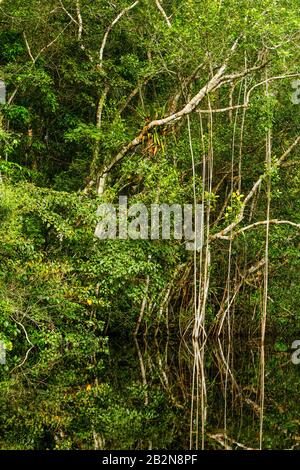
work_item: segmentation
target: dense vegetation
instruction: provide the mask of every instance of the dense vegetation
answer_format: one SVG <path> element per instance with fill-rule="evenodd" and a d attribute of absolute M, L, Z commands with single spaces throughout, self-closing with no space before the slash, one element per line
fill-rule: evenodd
<path fill-rule="evenodd" d="M 290 348 L 300 329 L 300 244 L 299 98 L 297 92 L 300 59 L 299 0 L 145 0 L 136 1 L 72 0 L 1 0 L 0 5 L 0 75 L 7 87 L 6 103 L 0 104 L 0 339 L 6 347 L 6 365 L 0 365 L 1 449 L 32 449 L 239 448 L 240 442 L 247 447 L 293 448 L 300 444 L 297 393 L 299 374 L 296 365 L 290 365 Z M 127 195 L 130 203 L 205 204 L 204 244 L 201 251 L 187 251 L 183 240 L 100 240 L 94 236 L 97 219 L 96 210 L 101 202 L 117 203 L 119 195 Z"/>

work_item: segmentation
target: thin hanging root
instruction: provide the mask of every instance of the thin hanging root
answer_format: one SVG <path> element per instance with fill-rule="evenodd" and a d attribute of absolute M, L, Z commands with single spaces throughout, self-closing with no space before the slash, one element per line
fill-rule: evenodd
<path fill-rule="evenodd" d="M 149 401 L 148 392 L 147 388 L 148 388 L 147 376 L 146 375 L 146 370 L 143 358 L 138 341 L 136 337 L 134 337 L 134 340 L 138 356 L 140 367 L 142 379 L 142 382 L 145 389 L 145 393 L 144 404 L 147 405 L 148 405 Z"/>
<path fill-rule="evenodd" d="M 195 389 L 196 391 L 196 421 L 195 440 L 196 450 L 198 447 L 198 381 L 198 377 L 199 373 L 198 368 L 198 364 L 196 359 L 197 353 L 194 347 L 194 361 L 193 365 L 192 388 L 191 410 L 190 419 L 190 449 L 194 448 L 193 447 L 193 440 L 194 418 L 194 409 Z M 190 118 L 191 117 L 187 116 L 188 131 L 189 145 L 190 150 L 191 158 L 193 181 L 193 203 L 195 209 L 197 202 L 196 195 L 195 167 L 194 156 L 191 133 Z M 198 312 L 197 303 L 198 296 L 197 293 L 197 252 L 198 251 L 194 250 L 193 266 L 194 270 L 193 275 L 193 285 L 194 289 L 193 298 L 194 326 L 196 324 L 197 318 L 197 310 Z"/>
<path fill-rule="evenodd" d="M 190 448 L 198 449 L 199 445 L 199 416 L 201 420 L 201 448 L 204 449 L 205 445 L 205 430 L 207 415 L 207 399 L 205 369 L 205 348 L 207 336 L 205 329 L 205 315 L 209 289 L 210 275 L 210 248 L 209 244 L 210 234 L 210 198 L 208 201 L 206 214 L 205 253 L 201 250 L 199 260 L 199 274 L 197 267 L 197 252 L 194 253 L 194 317 L 193 340 L 193 364 L 190 424 Z M 202 200 L 204 204 L 206 189 L 210 194 L 212 190 L 213 160 L 213 125 L 212 112 L 210 112 L 210 125 L 209 123 L 210 134 L 208 168 L 206 172 L 205 149 L 202 121 L 202 117 L 200 115 L 200 125 L 202 148 L 202 167 L 203 171 L 202 180 Z M 189 121 L 189 138 L 193 169 L 194 197 L 194 202 L 196 206 L 194 158 Z M 208 96 L 209 109 L 211 110 L 211 104 Z"/>
<path fill-rule="evenodd" d="M 231 301 L 231 277 L 232 255 L 232 241 L 231 237 L 229 242 L 228 259 L 228 264 L 226 285 L 227 295 L 227 308 L 223 317 L 218 334 L 220 335 L 224 320 L 227 318 L 228 332 L 228 348 L 226 364 L 224 390 L 224 420 L 225 442 L 226 444 L 227 428 L 227 399 L 228 379 L 229 367 L 231 348 L 231 315 L 230 313 L 231 305 L 234 305 L 235 299 L 235 295 Z M 231 165 L 231 182 L 230 193 L 232 196 L 234 189 L 234 171 L 235 149 L 236 133 L 237 125 L 239 114 L 239 109 L 236 109 L 235 115 L 232 138 Z M 242 87 L 242 82 L 240 86 L 238 98 L 238 105 L 240 102 Z"/>
<path fill-rule="evenodd" d="M 269 174 L 267 177 L 267 208 L 266 221 L 267 219 L 266 228 L 265 251 L 264 289 L 263 296 L 263 308 L 261 326 L 261 347 L 260 370 L 260 420 L 259 443 L 260 450 L 263 448 L 263 432 L 264 410 L 265 388 L 265 336 L 267 316 L 268 296 L 268 278 L 269 256 L 269 239 L 270 217 L 271 187 L 271 182 Z M 271 166 L 272 138 L 271 130 L 269 127 L 266 137 L 266 162 L 267 172 Z M 266 72 L 266 97 L 269 97 L 269 84 L 267 78 L 267 70 Z"/>
<path fill-rule="evenodd" d="M 243 145 L 243 141 L 245 122 L 247 107 L 244 107 L 242 111 L 242 115 L 240 133 L 239 153 L 238 170 L 238 190 L 239 194 L 241 194 L 242 188 L 242 165 Z M 244 91 L 243 102 L 247 101 L 246 100 L 247 94 L 247 78 L 249 77 L 245 77 L 244 80 Z M 245 70 L 247 70 L 247 60 L 246 51 L 245 54 Z"/>
<path fill-rule="evenodd" d="M 163 316 L 164 311 L 166 315 L 165 321 L 166 319 L 166 327 L 168 332 L 168 322 L 167 324 L 168 318 L 168 310 L 171 297 L 172 288 L 175 282 L 177 276 L 180 270 L 183 266 L 184 265 L 179 265 L 174 271 L 173 275 L 172 275 L 171 279 L 163 290 L 161 291 L 160 298 L 159 309 L 157 320 L 157 324 L 154 335 L 157 336 L 159 332 L 160 322 Z M 150 314 L 151 310 L 149 307 L 149 312 Z"/>
<path fill-rule="evenodd" d="M 216 360 L 216 364 L 219 371 L 221 378 L 227 373 L 232 385 L 232 392 L 236 391 L 236 397 L 241 403 L 245 403 L 251 407 L 256 416 L 260 417 L 260 406 L 248 397 L 247 398 L 244 394 L 245 387 L 241 389 L 225 357 L 222 345 L 219 338 L 217 342 L 217 347 L 213 347 L 213 352 Z"/>
<path fill-rule="evenodd" d="M 231 307 L 231 306 L 239 292 L 242 287 L 249 277 L 250 277 L 261 268 L 265 265 L 265 257 L 253 265 L 241 276 L 241 280 L 236 286 L 231 298 L 230 304 L 226 308 Z M 212 329 L 212 333 L 218 337 L 219 337 L 222 330 L 223 323 L 225 318 L 227 314 L 227 309 L 225 309 L 225 302 L 223 302 L 220 307 L 219 311 L 215 319 L 215 323 Z"/>
<path fill-rule="evenodd" d="M 183 405 L 180 403 L 178 401 L 172 392 L 172 387 L 170 384 L 167 373 L 167 362 L 165 366 L 164 366 L 162 360 L 158 342 L 156 338 L 155 340 L 156 356 L 156 364 L 152 361 L 155 371 L 159 373 L 159 378 L 163 388 L 165 389 L 168 394 L 169 397 L 173 404 L 178 408 L 183 408 Z M 168 343 L 168 339 L 166 344 L 167 345 Z"/>
<path fill-rule="evenodd" d="M 193 364 L 192 387 L 192 394 L 190 418 L 190 447 L 192 450 L 195 442 L 195 449 L 198 450 L 199 444 L 199 416 L 201 412 L 201 448 L 203 451 L 205 444 L 205 426 L 207 414 L 207 398 L 205 374 L 204 359 L 205 346 L 206 340 L 202 343 L 201 348 L 199 340 L 193 340 L 193 349 L 194 357 Z"/>
<path fill-rule="evenodd" d="M 140 312 L 133 335 L 135 337 L 136 337 L 139 331 L 140 326 L 143 319 L 143 318 L 147 303 L 149 286 L 150 279 L 149 275 L 147 275 L 145 293 L 143 298 Z"/>
<path fill-rule="evenodd" d="M 237 391 L 238 395 L 240 395 L 240 391 L 239 386 L 231 370 L 228 362 L 225 358 L 225 357 L 222 345 L 220 340 L 219 338 L 217 342 L 218 344 L 218 348 L 214 350 L 215 355 L 221 375 L 223 375 L 224 369 L 225 371 L 225 376 L 227 373 L 227 375 L 231 380 L 233 386 L 236 391 Z"/>

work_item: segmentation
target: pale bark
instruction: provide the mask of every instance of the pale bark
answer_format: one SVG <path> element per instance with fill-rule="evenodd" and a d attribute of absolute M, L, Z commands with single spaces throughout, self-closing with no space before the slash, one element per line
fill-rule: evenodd
<path fill-rule="evenodd" d="M 227 233 L 232 231 L 244 218 L 244 212 L 246 205 L 252 198 L 260 186 L 264 179 L 265 175 L 261 175 L 254 184 L 244 200 L 241 210 L 238 215 L 236 220 L 229 225 L 224 229 L 217 233 L 212 235 L 211 239 L 228 239 L 228 237 L 224 237 Z M 281 164 L 294 149 L 300 142 L 300 134 L 294 141 L 281 156 L 277 161 L 277 165 L 280 166 Z"/>
<path fill-rule="evenodd" d="M 76 2 L 76 9 L 78 21 L 78 40 L 81 41 L 83 29 L 83 22 L 81 14 L 80 5 L 80 1 L 78 0 Z"/>
<path fill-rule="evenodd" d="M 224 73 L 227 68 L 229 60 L 232 54 L 236 49 L 238 44 L 239 38 L 238 38 L 233 45 L 228 56 L 222 65 L 215 74 L 208 82 L 205 86 L 203 86 L 200 90 L 180 111 L 173 113 L 166 117 L 161 119 L 151 121 L 148 125 L 145 126 L 137 137 L 136 137 L 124 147 L 118 153 L 109 164 L 104 167 L 101 174 L 107 173 L 132 149 L 139 145 L 142 141 L 145 135 L 147 135 L 150 130 L 156 127 L 167 125 L 173 122 L 181 119 L 192 112 L 199 104 L 203 98 L 215 88 L 222 80 Z"/>
<path fill-rule="evenodd" d="M 171 26 L 172 26 L 168 16 L 167 15 L 159 0 L 155 0 L 156 2 L 156 4 L 159 10 L 164 18 L 166 22 L 168 27 L 171 28 Z"/>
<path fill-rule="evenodd" d="M 100 49 L 99 55 L 100 67 L 104 66 L 103 65 L 103 57 L 104 51 L 108 37 L 109 34 L 111 30 L 115 25 L 122 17 L 123 15 L 135 7 L 139 2 L 139 0 L 138 0 L 133 3 L 133 4 L 128 7 L 127 7 L 121 11 L 109 26 L 106 31 L 103 38 Z"/>

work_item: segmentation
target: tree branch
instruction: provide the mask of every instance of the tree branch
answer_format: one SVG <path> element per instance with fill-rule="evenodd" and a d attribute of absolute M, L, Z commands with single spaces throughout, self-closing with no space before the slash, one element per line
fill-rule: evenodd
<path fill-rule="evenodd" d="M 214 109 L 208 110 L 210 109 L 202 110 L 200 110 L 195 111 L 202 114 L 219 113 L 225 112 L 237 109 L 245 108 L 249 105 L 246 103 L 245 103 L 241 105 L 234 105 L 224 108 Z"/>
<path fill-rule="evenodd" d="M 35 60 L 32 54 L 31 49 L 29 45 L 25 31 L 23 31 L 23 36 L 27 50 L 30 58 L 34 65 L 35 61 Z"/>
<path fill-rule="evenodd" d="M 171 28 L 171 26 L 172 26 L 168 16 L 167 15 L 161 4 L 159 0 L 155 0 L 156 2 L 156 4 L 159 10 L 164 18 L 166 22 L 168 27 Z"/>
<path fill-rule="evenodd" d="M 258 178 L 258 179 L 253 186 L 244 200 L 243 205 L 240 212 L 237 217 L 238 218 L 224 229 L 217 233 L 212 235 L 211 239 L 229 239 L 223 236 L 232 231 L 244 218 L 244 212 L 246 205 L 252 198 L 260 186 L 264 178 L 264 174 Z M 300 142 L 300 134 L 294 141 L 281 156 L 277 161 L 277 165 L 280 166 L 280 165 L 294 149 Z"/>
<path fill-rule="evenodd" d="M 76 0 L 76 9 L 78 21 L 78 41 L 80 41 L 82 37 L 83 28 L 83 24 L 80 7 L 80 1 L 78 0 Z"/>
<path fill-rule="evenodd" d="M 31 51 L 31 49 L 28 42 L 25 31 L 24 30 L 23 35 L 27 50 L 31 60 L 33 64 L 35 64 L 37 60 L 43 52 L 52 46 L 59 38 L 69 26 L 72 22 L 72 19 L 63 30 L 61 30 L 59 34 L 49 43 L 40 50 L 38 54 L 34 57 Z"/>
<path fill-rule="evenodd" d="M 78 25 L 78 23 L 75 19 L 69 12 L 65 7 L 62 2 L 62 0 L 59 0 L 60 2 L 61 7 L 63 10 L 71 20 L 73 22 L 77 25 Z"/>
<path fill-rule="evenodd" d="M 135 7 L 139 2 L 139 0 L 138 0 L 133 3 L 133 4 L 128 7 L 127 7 L 120 12 L 110 25 L 106 31 L 103 38 L 99 54 L 100 66 L 102 69 L 103 63 L 103 56 L 108 36 L 111 30 L 115 25 L 122 17 L 123 15 Z"/>
<path fill-rule="evenodd" d="M 225 236 L 221 238 L 224 239 L 228 240 L 232 240 L 237 236 L 242 233 L 253 228 L 264 225 L 271 224 L 279 225 L 283 224 L 292 226 L 297 228 L 300 229 L 300 224 L 290 221 L 286 220 L 272 219 L 268 221 L 267 220 L 259 221 L 244 227 L 233 233 L 232 236 Z"/>
<path fill-rule="evenodd" d="M 197 107 L 201 100 L 221 82 L 229 60 L 233 52 L 236 50 L 240 37 L 234 42 L 234 43 L 230 50 L 228 56 L 222 65 L 215 74 L 208 82 L 181 110 L 161 119 L 154 120 L 144 127 L 138 136 L 121 149 L 111 162 L 103 168 L 100 177 L 109 172 L 129 151 L 137 146 L 142 142 L 145 135 L 152 129 L 156 127 L 166 125 L 178 120 L 190 113 Z"/>
<path fill-rule="evenodd" d="M 30 340 L 28 336 L 28 334 L 23 324 L 17 320 L 13 317 L 11 318 L 23 329 L 26 339 L 30 346 L 26 353 L 24 358 L 21 363 L 15 366 L 11 371 L 11 373 L 18 368 L 22 367 L 24 365 L 28 358 L 30 352 L 34 347 L 34 345 Z"/>

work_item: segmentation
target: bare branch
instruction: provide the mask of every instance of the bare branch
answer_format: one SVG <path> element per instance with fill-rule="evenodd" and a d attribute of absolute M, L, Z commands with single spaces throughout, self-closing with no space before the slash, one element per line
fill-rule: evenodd
<path fill-rule="evenodd" d="M 224 108 L 208 110 L 200 110 L 202 109 L 195 111 L 202 114 L 204 113 L 208 113 L 208 114 L 212 112 L 213 113 L 220 113 L 229 111 L 242 108 L 246 108 L 248 106 L 247 103 L 242 104 L 244 105 L 234 105 Z"/>
<path fill-rule="evenodd" d="M 290 221 L 286 220 L 272 219 L 268 221 L 267 220 L 259 221 L 244 227 L 233 233 L 232 236 L 225 236 L 221 238 L 224 239 L 228 240 L 232 240 L 237 236 L 242 233 L 243 233 L 248 230 L 250 230 L 259 226 L 267 225 L 269 222 L 269 224 L 282 225 L 282 224 L 287 225 L 300 229 L 300 224 Z"/>
<path fill-rule="evenodd" d="M 292 73 L 294 74 L 289 74 L 271 77 L 266 80 L 260 82 L 256 84 L 250 88 L 247 94 L 246 103 L 249 103 L 250 96 L 254 89 L 255 89 L 260 86 L 265 84 L 268 82 L 281 79 L 291 78 L 300 76 L 300 73 Z"/>
<path fill-rule="evenodd" d="M 76 9 L 78 21 L 78 40 L 80 41 L 82 37 L 83 28 L 83 24 L 80 7 L 80 1 L 78 0 L 76 0 Z"/>
<path fill-rule="evenodd" d="M 97 108 L 96 117 L 96 126 L 99 130 L 101 129 L 102 121 L 102 115 L 103 109 L 108 91 L 109 91 L 109 87 L 110 86 L 106 85 L 99 99 Z M 91 163 L 91 170 L 92 174 L 94 172 L 97 161 L 99 154 L 99 144 L 100 142 L 98 138 L 95 143 L 92 162 Z M 98 191 L 101 191 L 100 185 L 99 183 Z M 105 177 L 104 179 L 103 186 L 105 182 Z"/>
<path fill-rule="evenodd" d="M 211 239 L 229 239 L 223 236 L 232 231 L 244 218 L 244 212 L 246 205 L 252 198 L 260 186 L 264 178 L 263 174 L 255 183 L 252 188 L 249 192 L 244 200 L 243 205 L 239 214 L 238 215 L 236 220 L 229 225 L 224 229 L 217 233 L 212 236 Z M 280 166 L 281 164 L 294 149 L 300 142 L 300 134 L 294 141 L 281 156 L 277 161 L 277 165 Z"/>
<path fill-rule="evenodd" d="M 107 94 L 109 90 L 109 86 L 107 85 L 106 85 L 102 94 L 99 100 L 98 107 L 97 107 L 96 126 L 99 130 L 101 128 L 102 120 L 102 114 L 105 101 Z"/>
<path fill-rule="evenodd" d="M 133 3 L 133 4 L 128 7 L 127 7 L 120 12 L 110 25 L 106 31 L 103 38 L 99 54 L 100 66 L 101 68 L 103 65 L 103 55 L 107 40 L 109 34 L 111 30 L 115 25 L 122 17 L 125 14 L 136 6 L 139 2 L 139 0 L 138 0 Z"/>
<path fill-rule="evenodd" d="M 172 26 L 168 16 L 167 15 L 161 4 L 159 0 L 156 0 L 156 4 L 159 10 L 164 18 L 166 22 L 168 27 L 171 28 L 171 26 Z"/>
<path fill-rule="evenodd" d="M 136 337 L 138 333 L 144 314 L 147 303 L 148 298 L 148 294 L 150 278 L 147 274 L 145 292 L 143 298 L 141 306 L 141 308 L 139 316 L 137 320 L 135 329 L 133 333 L 133 336 Z"/>
<path fill-rule="evenodd" d="M 65 7 L 62 2 L 62 0 L 60 0 L 60 4 L 63 10 L 68 16 L 71 20 L 73 22 L 78 25 L 78 23 L 75 19 L 69 12 Z"/>
<path fill-rule="evenodd" d="M 70 25 L 72 22 L 71 20 L 60 32 L 52 41 L 42 48 L 35 58 L 34 61 L 36 62 L 40 55 L 48 49 L 53 45 L 56 43 L 59 38 Z"/>
<path fill-rule="evenodd" d="M 76 6 L 77 20 L 74 18 L 64 6 L 62 2 L 62 0 L 60 0 L 60 3 L 62 8 L 69 17 L 73 23 L 74 22 L 78 27 L 78 33 L 77 37 L 79 42 L 82 40 L 83 26 L 83 22 L 80 7 L 80 1 L 76 0 Z M 80 43 L 80 47 L 87 55 L 87 56 L 91 63 L 93 63 L 93 57 L 88 53 L 87 52 L 85 47 L 83 43 Z"/>
<path fill-rule="evenodd" d="M 23 35 L 26 47 L 31 60 L 33 63 L 34 65 L 35 61 L 35 60 L 32 54 L 31 49 L 29 45 L 25 31 L 23 31 Z"/>
<path fill-rule="evenodd" d="M 31 60 L 33 64 L 35 64 L 37 60 L 43 52 L 52 46 L 59 38 L 69 26 L 70 25 L 72 21 L 70 21 L 66 27 L 57 35 L 55 39 L 45 46 L 40 50 L 36 57 L 34 57 L 31 51 L 31 49 L 29 45 L 25 31 L 24 30 L 23 35 L 27 50 Z"/>
<path fill-rule="evenodd" d="M 264 266 L 266 262 L 265 258 L 263 258 L 257 262 L 253 265 L 242 275 L 240 280 L 238 284 L 236 285 L 235 289 L 227 306 L 225 310 L 225 304 L 224 300 L 223 300 L 219 310 L 215 318 L 213 328 L 216 332 L 217 329 L 217 336 L 220 336 L 222 329 L 223 324 L 226 317 L 227 313 L 233 304 L 243 285 L 247 278 L 252 275 L 257 271 L 263 266 Z"/>
<path fill-rule="evenodd" d="M 183 80 L 182 86 L 181 86 L 179 91 L 178 92 L 174 97 L 172 100 L 170 108 L 170 112 L 173 113 L 177 112 L 176 111 L 178 102 L 183 92 L 183 88 L 188 87 L 195 78 L 198 72 L 204 65 L 204 63 L 202 63 L 196 67 L 194 71 L 190 76 Z"/>
<path fill-rule="evenodd" d="M 13 101 L 20 87 L 20 85 L 16 86 L 16 87 L 10 96 L 7 102 L 10 105 Z"/>
<path fill-rule="evenodd" d="M 122 106 L 119 111 L 120 115 L 125 110 L 131 101 L 139 92 L 140 86 L 136 86 L 131 92 L 125 102 Z M 146 83 L 145 81 L 144 84 Z"/>
<path fill-rule="evenodd" d="M 132 149 L 139 145 L 142 141 L 144 136 L 152 129 L 156 127 L 166 125 L 178 120 L 192 112 L 206 95 L 215 88 L 217 84 L 221 81 L 228 64 L 228 62 L 232 54 L 236 49 L 240 38 L 238 38 L 231 48 L 227 58 L 226 59 L 223 64 L 205 86 L 201 88 L 199 92 L 179 111 L 159 120 L 154 120 L 144 127 L 138 136 L 121 149 L 117 155 L 113 159 L 102 171 L 101 176 L 108 173 L 114 166 L 117 163 Z"/>
<path fill-rule="evenodd" d="M 231 81 L 239 78 L 243 78 L 248 75 L 252 72 L 258 71 L 264 68 L 268 65 L 270 61 L 264 61 L 257 65 L 256 65 L 252 67 L 244 69 L 242 72 L 237 72 L 227 75 L 224 76 L 224 80 L 228 80 Z"/>
<path fill-rule="evenodd" d="M 28 358 L 30 352 L 34 347 L 34 345 L 30 340 L 28 336 L 28 334 L 23 324 L 19 321 L 12 317 L 13 320 L 21 327 L 24 332 L 26 339 L 30 346 L 26 353 L 24 358 L 21 363 L 14 367 L 11 371 L 12 372 L 18 368 L 19 368 L 24 365 Z"/>
<path fill-rule="evenodd" d="M 227 440 L 231 445 L 235 445 L 240 448 L 244 450 L 258 450 L 253 448 L 252 448 L 238 442 L 232 438 L 231 438 L 226 434 L 221 434 L 223 433 L 217 434 L 211 434 L 209 433 L 207 434 L 210 439 L 212 439 L 221 445 L 226 450 L 232 450 L 231 446 L 227 444 Z"/>

